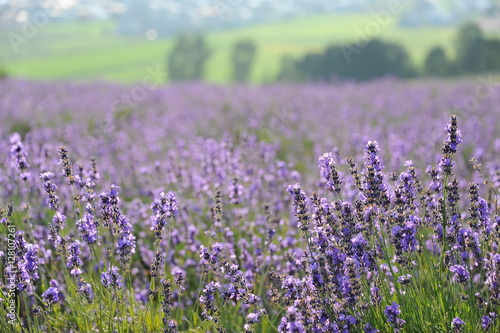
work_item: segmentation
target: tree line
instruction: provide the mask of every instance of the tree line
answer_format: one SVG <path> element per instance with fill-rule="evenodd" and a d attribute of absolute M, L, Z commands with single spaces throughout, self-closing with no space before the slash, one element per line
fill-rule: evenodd
<path fill-rule="evenodd" d="M 456 56 L 454 60 L 450 59 L 443 48 L 439 46 L 432 48 L 425 59 L 424 68 L 426 75 L 443 76 L 449 76 L 474 73 L 477 72 L 500 70 L 500 40 L 495 38 L 486 38 L 482 30 L 475 24 L 472 23 L 464 25 L 459 31 L 456 41 Z"/>
<path fill-rule="evenodd" d="M 455 42 L 455 59 L 450 58 L 442 46 L 435 46 L 427 53 L 422 69 L 416 68 L 412 63 L 406 50 L 399 44 L 376 39 L 372 39 L 362 44 L 332 45 L 327 47 L 322 53 L 309 53 L 296 60 L 285 59 L 277 80 L 298 81 L 329 81 L 336 78 L 366 80 L 389 75 L 405 78 L 420 76 L 439 76 L 443 77 L 468 74 L 487 71 L 500 71 L 500 39 L 486 38 L 481 29 L 475 23 L 469 23 L 459 28 Z"/>
<path fill-rule="evenodd" d="M 339 79 L 367 80 L 389 75 L 404 78 L 420 76 L 434 76 L 447 77 L 487 71 L 500 71 L 500 39 L 486 37 L 483 31 L 474 22 L 461 26 L 457 34 L 454 58 L 447 55 L 444 47 L 436 46 L 429 50 L 422 68 L 417 68 L 411 61 L 407 51 L 399 44 L 375 38 L 362 43 L 340 44 L 330 45 L 320 52 L 308 53 L 299 58 L 284 56 L 281 62 L 281 67 L 275 79 L 279 81 L 305 82 L 310 81 L 328 81 Z M 192 81 L 203 81 L 206 64 L 212 54 L 212 50 L 202 35 L 181 35 L 176 38 L 172 50 L 168 53 L 167 64 L 169 80 L 173 82 Z M 233 45 L 230 54 L 231 78 L 233 82 L 242 83 L 249 81 L 258 50 L 256 43 L 251 40 L 240 40 Z M 7 77 L 8 73 L 0 68 L 0 79 Z"/>
<path fill-rule="evenodd" d="M 439 76 L 443 77 L 468 74 L 479 72 L 500 70 L 500 40 L 486 37 L 481 29 L 476 24 L 470 23 L 459 28 L 455 42 L 455 57 L 451 58 L 441 46 L 434 46 L 427 54 L 422 68 L 418 68 L 413 64 L 407 51 L 399 44 L 375 38 L 362 43 L 340 44 L 329 45 L 321 52 L 308 53 L 299 58 L 295 59 L 289 56 L 284 56 L 281 63 L 281 68 L 275 81 L 293 81 L 297 82 L 314 81 L 330 81 L 336 79 L 353 79 L 361 81 L 386 76 L 394 76 L 404 78 L 408 78 L 420 76 Z M 168 56 L 168 67 L 170 81 L 190 81 L 203 79 L 205 65 L 211 55 L 211 50 L 202 35 L 196 36 L 180 36 L 176 39 L 173 49 Z M 248 82 L 257 52 L 257 45 L 251 39 L 234 43 L 230 54 L 231 76 L 233 82 Z"/>

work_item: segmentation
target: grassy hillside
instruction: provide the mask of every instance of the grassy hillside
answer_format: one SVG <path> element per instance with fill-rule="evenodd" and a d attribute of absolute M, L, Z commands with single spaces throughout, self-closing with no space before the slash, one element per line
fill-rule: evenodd
<path fill-rule="evenodd" d="M 151 42 L 144 38 L 135 38 L 116 36 L 113 32 L 113 24 L 109 22 L 49 25 L 41 28 L 36 35 L 25 43 L 19 45 L 19 53 L 15 53 L 7 38 L 7 33 L 1 33 L 0 47 L 3 51 L 0 60 L 10 73 L 38 79 L 103 79 L 126 82 L 141 81 L 147 73 L 146 67 L 160 67 L 164 70 L 166 55 L 173 42 L 169 39 L 159 39 Z M 207 81 L 226 83 L 230 77 L 229 54 L 232 44 L 241 39 L 253 39 L 258 43 L 259 51 L 252 78 L 253 82 L 263 82 L 272 80 L 279 68 L 281 57 L 285 54 L 297 56 L 311 50 L 319 50 L 329 43 L 354 41 L 359 31 L 365 31 L 368 25 L 376 21 L 372 15 L 336 14 L 293 19 L 289 21 L 210 33 L 207 37 L 214 52 L 206 71 Z M 407 28 L 396 27 L 396 21 L 381 27 L 375 36 L 402 43 L 410 53 L 413 60 L 417 65 L 421 64 L 429 48 L 435 45 L 443 45 L 452 55 L 455 30 L 449 27 Z"/>

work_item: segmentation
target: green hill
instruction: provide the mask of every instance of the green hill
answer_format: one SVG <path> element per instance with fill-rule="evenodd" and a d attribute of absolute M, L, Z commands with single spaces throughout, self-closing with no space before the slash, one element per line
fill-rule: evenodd
<path fill-rule="evenodd" d="M 19 45 L 19 53 L 15 52 L 7 38 L 7 33 L 1 33 L 0 47 L 3 51 L 0 59 L 9 73 L 36 79 L 102 79 L 125 82 L 141 81 L 147 74 L 146 68 L 159 66 L 164 69 L 166 55 L 172 44 L 171 39 L 158 39 L 151 42 L 144 38 L 116 36 L 111 22 L 94 22 L 88 23 L 54 24 L 41 27 L 34 37 L 26 39 L 26 43 Z M 451 27 L 414 27 L 402 28 L 397 26 L 395 21 L 382 26 L 372 15 L 350 14 L 334 14 L 292 19 L 288 21 L 209 33 L 207 39 L 214 52 L 206 70 L 206 79 L 211 82 L 227 83 L 230 77 L 229 54 L 232 44 L 241 39 L 252 39 L 257 42 L 259 49 L 251 81 L 258 82 L 272 81 L 280 66 L 281 57 L 286 54 L 297 56 L 311 50 L 320 50 L 326 45 L 333 42 L 349 42 L 357 39 L 359 32 L 378 26 L 381 30 L 372 36 L 398 42 L 404 45 L 417 65 L 421 64 L 428 50 L 435 45 L 442 45 L 452 55 L 455 29 Z"/>

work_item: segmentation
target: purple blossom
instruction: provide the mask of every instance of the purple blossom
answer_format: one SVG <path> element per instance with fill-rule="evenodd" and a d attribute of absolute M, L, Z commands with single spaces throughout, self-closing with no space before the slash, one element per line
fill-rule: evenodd
<path fill-rule="evenodd" d="M 171 219 L 179 215 L 177 204 L 178 200 L 176 195 L 172 192 L 165 193 L 161 191 L 160 198 L 155 199 L 151 205 L 151 209 L 153 210 L 154 214 L 151 218 L 152 221 L 151 226 L 151 230 L 154 231 L 157 238 L 161 240 L 161 232 L 168 219 Z"/>
<path fill-rule="evenodd" d="M 115 287 L 119 289 L 123 286 L 122 280 L 122 276 L 118 273 L 119 270 L 120 269 L 114 266 L 111 266 L 109 269 L 101 274 L 101 282 L 104 287 L 109 288 Z"/>
<path fill-rule="evenodd" d="M 302 321 L 302 316 L 299 310 L 295 306 L 291 306 L 287 308 L 286 317 L 283 317 L 281 322 L 278 328 L 278 332 L 283 333 L 305 333 L 306 330 Z"/>
<path fill-rule="evenodd" d="M 373 327 L 370 323 L 366 323 L 364 326 L 364 332 L 367 333 L 375 333 L 380 332 L 379 330 Z"/>
<path fill-rule="evenodd" d="M 371 287 L 370 290 L 370 299 L 372 304 L 376 306 L 380 305 L 383 299 L 383 298 L 380 293 L 380 289 L 377 287 Z"/>
<path fill-rule="evenodd" d="M 402 275 L 398 277 L 397 282 L 403 285 L 406 285 L 410 283 L 411 281 L 412 276 L 409 274 L 405 274 L 407 275 Z"/>
<path fill-rule="evenodd" d="M 376 172 L 381 172 L 384 168 L 383 162 L 378 155 L 378 153 L 380 150 L 379 146 L 377 141 L 368 141 L 365 147 L 364 153 L 365 159 L 365 166 L 369 166 L 373 167 Z"/>
<path fill-rule="evenodd" d="M 38 245 L 31 244 L 27 244 L 26 247 L 26 253 L 24 256 L 24 268 L 26 272 L 29 276 L 30 283 L 32 284 L 37 280 L 39 279 L 38 272 L 38 260 L 37 256 L 39 247 L 38 246 Z"/>
<path fill-rule="evenodd" d="M 41 295 L 43 299 L 44 303 L 45 303 L 49 306 L 59 301 L 59 289 L 56 287 L 52 287 L 54 286 L 50 287 Z"/>
<path fill-rule="evenodd" d="M 136 237 L 132 233 L 132 227 L 128 219 L 124 216 L 120 215 L 118 220 L 119 232 L 118 238 L 116 244 L 117 252 L 120 256 L 120 260 L 124 263 L 129 263 L 132 254 L 135 253 L 136 241 Z"/>
<path fill-rule="evenodd" d="M 308 224 L 309 216 L 307 212 L 306 199 L 305 193 L 301 189 L 300 185 L 296 183 L 296 184 L 288 186 L 287 190 L 292 197 L 294 210 L 294 213 L 298 220 L 298 227 L 302 230 L 308 230 Z"/>
<path fill-rule="evenodd" d="M 204 310 L 202 314 L 207 320 L 212 321 L 217 310 L 215 306 L 215 294 L 221 286 L 218 282 L 211 281 L 207 284 L 203 290 L 203 294 L 199 298 L 200 303 L 204 306 Z"/>
<path fill-rule="evenodd" d="M 478 200 L 478 210 L 479 216 L 480 226 L 483 226 L 486 234 L 489 235 L 492 231 L 492 227 L 489 214 L 490 214 L 488 204 L 483 198 L 479 197 Z"/>
<path fill-rule="evenodd" d="M 93 302 L 95 296 L 93 292 L 92 285 L 82 280 L 79 282 L 78 292 L 84 295 L 84 296 L 90 304 L 91 303 Z"/>
<path fill-rule="evenodd" d="M 462 140 L 461 131 L 457 126 L 457 120 L 455 116 L 452 116 L 451 121 L 450 123 L 446 125 L 445 129 L 448 133 L 448 134 L 444 142 L 445 146 L 449 147 L 449 150 L 454 153 L 456 153 L 458 144 L 462 143 Z"/>
<path fill-rule="evenodd" d="M 108 227 L 112 227 L 115 222 L 121 214 L 121 213 L 118 207 L 120 200 L 118 196 L 119 192 L 118 191 L 119 187 L 113 183 L 110 187 L 110 193 L 104 192 L 100 194 L 101 201 L 100 206 L 102 213 L 102 217 L 104 226 Z"/>
<path fill-rule="evenodd" d="M 490 312 L 489 315 L 484 315 L 481 320 L 481 325 L 482 329 L 486 331 L 486 330 L 490 329 L 493 325 L 496 317 L 498 317 L 495 312 Z"/>
<path fill-rule="evenodd" d="M 318 161 L 321 174 L 326 180 L 326 188 L 328 191 L 340 193 L 341 189 L 342 180 L 340 179 L 339 174 L 335 166 L 335 159 L 332 153 L 326 153 L 319 157 Z"/>
<path fill-rule="evenodd" d="M 24 182 L 29 178 L 31 174 L 28 170 L 30 166 L 27 160 L 27 153 L 21 140 L 21 136 L 17 133 L 13 133 L 10 138 L 11 148 L 10 150 L 12 162 L 15 166 L 20 172 L 20 177 Z"/>
<path fill-rule="evenodd" d="M 71 268 L 70 275 L 76 277 L 83 273 L 80 267 L 84 264 L 80 258 L 81 251 L 80 248 L 80 242 L 77 240 L 72 243 L 69 244 L 68 249 L 68 256 L 66 264 L 66 267 Z"/>
<path fill-rule="evenodd" d="M 55 193 L 57 189 L 57 187 L 51 180 L 52 176 L 54 175 L 50 172 L 45 172 L 40 175 L 40 177 L 44 182 L 44 189 L 45 191 L 48 195 L 49 196 L 46 201 L 50 209 L 56 211 L 59 207 L 59 198 Z"/>
<path fill-rule="evenodd" d="M 451 324 L 453 332 L 461 332 L 463 329 L 466 323 L 458 317 L 456 317 L 452 320 L 452 324 Z"/>
<path fill-rule="evenodd" d="M 90 245 L 96 243 L 97 239 L 97 231 L 98 233 L 97 225 L 94 219 L 94 217 L 90 212 L 86 212 L 88 213 L 85 213 L 83 218 L 79 220 L 76 224 L 80 233 L 81 238 Z"/>
<path fill-rule="evenodd" d="M 235 178 L 232 183 L 229 187 L 229 193 L 230 203 L 235 204 L 239 204 L 243 193 L 243 186 L 240 185 L 237 178 Z"/>
<path fill-rule="evenodd" d="M 416 230 L 415 219 L 411 218 L 402 225 L 403 226 L 398 225 L 394 226 L 391 231 L 392 238 L 392 242 L 395 244 L 396 248 L 405 252 L 414 252 L 418 244 L 416 237 L 417 235 Z"/>
<path fill-rule="evenodd" d="M 252 312 L 248 314 L 246 318 L 248 324 L 252 325 L 258 322 L 259 318 L 261 317 L 261 313 L 259 312 Z"/>
<path fill-rule="evenodd" d="M 460 265 L 455 265 L 450 267 L 450 271 L 454 273 L 455 273 L 452 278 L 452 281 L 464 284 L 470 279 L 470 277 L 469 273 L 465 267 Z"/>
<path fill-rule="evenodd" d="M 402 319 L 398 317 L 401 313 L 400 307 L 399 306 L 396 302 L 392 302 L 392 304 L 388 306 L 384 309 L 384 314 L 385 314 L 387 318 L 387 322 L 392 326 L 397 329 L 402 327 L 406 322 Z"/>

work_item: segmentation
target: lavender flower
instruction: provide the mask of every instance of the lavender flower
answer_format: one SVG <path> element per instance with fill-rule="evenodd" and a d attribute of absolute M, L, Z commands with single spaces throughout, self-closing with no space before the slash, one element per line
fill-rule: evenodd
<path fill-rule="evenodd" d="M 278 328 L 278 332 L 283 333 L 287 333 L 291 332 L 296 333 L 305 333 L 306 330 L 302 321 L 302 316 L 299 310 L 295 306 L 291 306 L 287 308 L 286 317 L 283 317 L 281 322 Z"/>
<path fill-rule="evenodd" d="M 373 327 L 370 323 L 366 323 L 364 327 L 364 332 L 367 333 L 376 333 L 380 332 L 379 330 Z"/>
<path fill-rule="evenodd" d="M 132 227 L 128 219 L 124 216 L 120 214 L 118 222 L 119 230 L 119 235 L 116 244 L 117 252 L 120 256 L 120 261 L 126 264 L 130 262 L 132 253 L 135 253 L 136 241 L 136 237 L 132 233 Z"/>
<path fill-rule="evenodd" d="M 82 270 L 80 268 L 83 264 L 82 260 L 80 258 L 81 251 L 80 248 L 80 242 L 77 240 L 72 243 L 69 244 L 68 249 L 68 256 L 66 265 L 70 270 L 71 268 L 70 275 L 76 277 L 82 274 Z"/>
<path fill-rule="evenodd" d="M 453 160 L 453 155 L 456 153 L 458 145 L 462 142 L 461 133 L 458 127 L 458 122 L 456 116 L 452 114 L 450 123 L 446 127 L 445 129 L 448 133 L 447 137 L 444 142 L 442 149 L 443 154 L 439 163 L 439 165 L 442 169 L 444 175 L 448 176 L 452 174 Z"/>
<path fill-rule="evenodd" d="M 458 123 L 457 118 L 454 114 L 453 116 L 452 114 L 450 123 L 445 127 L 445 129 L 448 133 L 448 134 L 444 142 L 443 151 L 445 153 L 456 153 L 458 144 L 462 143 L 462 139 L 461 132 L 458 128 Z"/>
<path fill-rule="evenodd" d="M 368 141 L 364 150 L 365 160 L 365 172 L 364 170 L 365 178 L 363 186 L 363 192 L 369 204 L 378 203 L 387 206 L 388 202 L 387 187 L 383 182 L 384 176 L 383 172 L 384 166 L 382 159 L 378 156 L 378 152 L 380 149 L 376 141 Z"/>
<path fill-rule="evenodd" d="M 462 332 L 464 327 L 466 323 L 458 317 L 455 317 L 452 321 L 451 327 L 454 333 L 455 332 Z"/>
<path fill-rule="evenodd" d="M 229 193 L 230 203 L 233 204 L 239 204 L 243 193 L 243 187 L 239 184 L 238 183 L 239 179 L 235 178 L 232 183 L 229 187 Z"/>
<path fill-rule="evenodd" d="M 59 206 L 59 198 L 55 193 L 57 189 L 57 187 L 51 180 L 51 179 L 53 175 L 51 172 L 45 172 L 40 175 L 40 177 L 44 182 L 44 189 L 48 195 L 49 196 L 47 199 L 47 204 L 51 210 L 56 211 L 58 211 L 57 210 Z"/>
<path fill-rule="evenodd" d="M 95 296 L 93 292 L 92 286 L 90 283 L 83 281 L 85 280 L 80 280 L 79 283 L 78 292 L 84 295 L 89 304 L 93 302 Z"/>
<path fill-rule="evenodd" d="M 56 287 L 52 287 L 49 287 L 42 295 L 43 300 L 46 305 L 49 306 L 59 301 L 59 289 Z"/>
<path fill-rule="evenodd" d="M 496 253 L 490 253 L 489 258 L 485 261 L 486 275 L 487 277 L 485 283 L 489 288 L 491 301 L 497 306 L 500 305 L 500 254 Z"/>
<path fill-rule="evenodd" d="M 460 265 L 450 266 L 450 271 L 456 274 L 452 277 L 452 281 L 464 284 L 470 279 L 470 277 L 469 273 L 465 267 Z"/>
<path fill-rule="evenodd" d="M 418 219 L 410 219 L 405 222 L 403 226 L 396 225 L 392 228 L 391 233 L 391 237 L 392 235 L 391 241 L 396 247 L 398 249 L 405 252 L 414 252 L 418 244 L 416 237 L 416 227 L 414 222 Z"/>
<path fill-rule="evenodd" d="M 119 270 L 120 269 L 114 266 L 111 266 L 109 269 L 101 274 L 101 282 L 104 287 L 108 288 L 115 287 L 119 289 L 123 286 L 122 280 L 122 276 L 118 273 Z"/>
<path fill-rule="evenodd" d="M 37 256 L 38 250 L 38 245 L 31 244 L 27 244 L 26 247 L 26 252 L 24 256 L 24 269 L 28 275 L 30 283 L 33 284 L 34 282 L 35 281 L 39 279 L 38 272 L 38 260 Z"/>
<path fill-rule="evenodd" d="M 104 192 L 100 194 L 101 201 L 100 206 L 102 214 L 103 223 L 105 227 L 112 227 L 115 222 L 121 214 L 121 213 L 118 207 L 118 204 L 120 200 L 118 196 L 118 191 L 119 187 L 113 183 L 110 188 L 110 193 Z"/>
<path fill-rule="evenodd" d="M 169 320 L 170 314 L 171 314 L 170 310 L 173 304 L 172 297 L 171 283 L 170 280 L 162 279 L 161 281 L 163 298 L 161 302 L 162 306 L 163 316 L 162 320 L 164 325 L 164 332 L 169 333 L 177 333 L 177 328 L 178 326 L 176 320 Z"/>
<path fill-rule="evenodd" d="M 410 283 L 411 281 L 412 276 L 409 274 L 405 274 L 407 275 L 402 275 L 398 277 L 397 282 L 403 285 L 406 285 Z"/>
<path fill-rule="evenodd" d="M 66 216 L 58 212 L 55 212 L 51 223 L 49 227 L 49 232 L 48 239 L 52 241 L 56 250 L 61 250 L 61 246 L 63 245 L 64 241 L 65 240 L 61 237 L 60 232 L 64 226 L 64 225 L 66 221 Z"/>
<path fill-rule="evenodd" d="M 304 231 L 308 230 L 308 224 L 309 216 L 307 212 L 306 200 L 305 193 L 301 189 L 299 183 L 294 185 L 289 185 L 287 190 L 292 197 L 294 209 L 294 213 L 298 220 L 298 227 Z"/>
<path fill-rule="evenodd" d="M 60 162 L 61 166 L 62 164 L 62 175 L 66 178 L 68 179 L 68 183 L 72 186 L 75 182 L 75 178 L 73 173 L 72 164 L 69 158 L 68 150 L 66 147 L 62 146 L 59 148 Z"/>
<path fill-rule="evenodd" d="M 91 245 L 96 243 L 97 239 L 97 231 L 98 233 L 97 225 L 94 219 L 94 217 L 88 208 L 87 211 L 84 215 L 82 219 L 78 220 L 76 224 L 79 231 L 81 237 L 87 244 Z"/>
<path fill-rule="evenodd" d="M 176 195 L 172 192 L 165 193 L 161 191 L 160 198 L 154 200 L 151 206 L 152 211 L 153 210 L 154 214 L 151 219 L 152 221 L 151 230 L 155 232 L 156 239 L 161 239 L 162 235 L 161 233 L 163 228 L 166 223 L 167 219 L 172 219 L 179 214 L 177 204 L 178 200 Z"/>
<path fill-rule="evenodd" d="M 380 289 L 376 287 L 372 287 L 371 289 L 370 287 L 370 300 L 373 305 L 378 306 L 380 305 L 383 299 L 383 298 L 380 294 Z"/>
<path fill-rule="evenodd" d="M 495 312 L 490 312 L 489 315 L 484 315 L 481 320 L 481 325 L 482 329 L 486 331 L 490 329 L 493 325 L 496 317 L 498 317 Z"/>
<path fill-rule="evenodd" d="M 212 281 L 207 284 L 203 290 L 203 294 L 199 298 L 200 303 L 203 304 L 204 310 L 202 314 L 207 320 L 212 321 L 214 320 L 217 312 L 217 309 L 215 303 L 215 294 L 220 287 L 220 283 Z"/>
<path fill-rule="evenodd" d="M 12 161 L 15 166 L 20 172 L 20 177 L 24 182 L 29 178 L 31 174 L 28 170 L 30 166 L 27 160 L 27 154 L 24 146 L 21 141 L 21 136 L 17 133 L 13 133 L 10 138 L 11 147 L 10 152 Z"/>
<path fill-rule="evenodd" d="M 332 153 L 326 153 L 318 158 L 320 171 L 323 177 L 327 180 L 326 187 L 327 190 L 333 192 L 340 193 L 341 187 L 342 182 L 339 176 L 339 174 L 335 166 L 335 162 L 334 157 Z"/>
<path fill-rule="evenodd" d="M 401 328 L 406 322 L 402 319 L 398 317 L 401 313 L 400 307 L 399 306 L 396 302 L 392 302 L 392 304 L 386 307 L 383 313 L 387 316 L 387 320 L 389 324 L 397 330 Z"/>

